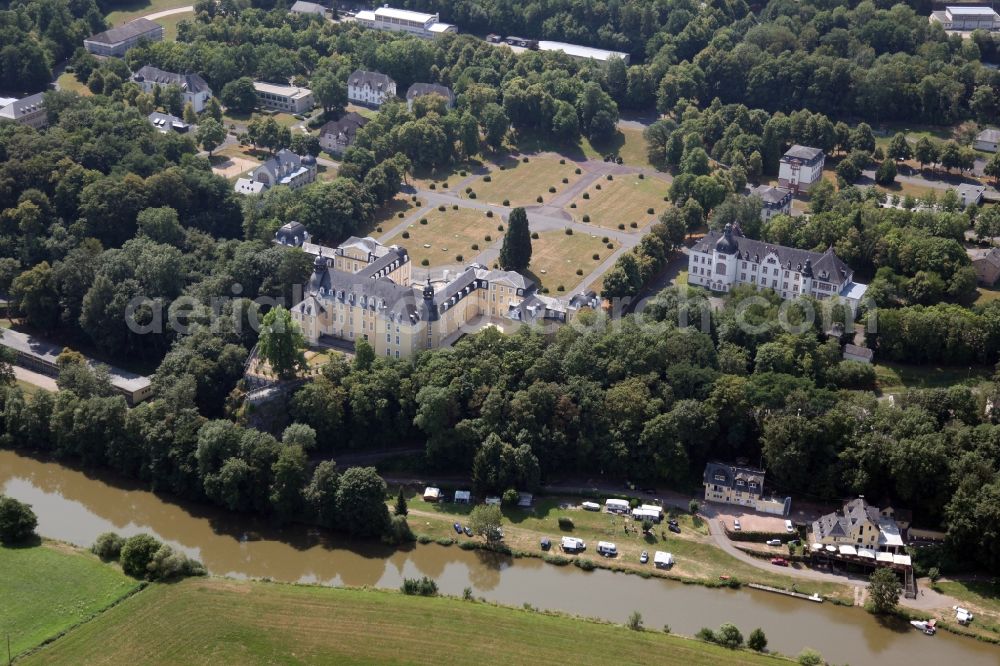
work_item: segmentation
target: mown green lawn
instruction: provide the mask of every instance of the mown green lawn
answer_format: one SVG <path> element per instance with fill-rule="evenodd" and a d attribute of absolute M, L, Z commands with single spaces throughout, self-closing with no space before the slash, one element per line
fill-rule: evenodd
<path fill-rule="evenodd" d="M 876 378 L 879 388 L 883 391 L 897 391 L 908 388 L 940 388 L 957 384 L 973 386 L 989 379 L 993 373 L 992 366 L 963 366 L 959 367 L 932 365 L 925 366 L 890 363 L 875 363 Z"/>
<path fill-rule="evenodd" d="M 192 0 L 129 0 L 126 2 L 117 4 L 117 9 L 106 16 L 108 23 L 113 27 L 142 16 L 170 9 L 192 5 Z"/>
<path fill-rule="evenodd" d="M 101 611 L 136 589 L 139 583 L 123 574 L 117 565 L 105 564 L 95 557 L 60 544 L 47 542 L 35 547 L 13 548 L 0 547 L 0 636 L 10 635 L 11 653 L 15 655 L 37 646 Z"/>
<path fill-rule="evenodd" d="M 27 659 L 25 663 L 72 664 L 433 664 L 495 664 L 554 663 L 570 658 L 574 664 L 606 664 L 649 663 L 691 666 L 782 663 L 775 658 L 744 651 L 735 651 L 655 631 L 634 632 L 623 627 L 458 599 L 403 596 L 398 592 L 301 586 L 199 578 L 171 585 L 153 585 Z"/>

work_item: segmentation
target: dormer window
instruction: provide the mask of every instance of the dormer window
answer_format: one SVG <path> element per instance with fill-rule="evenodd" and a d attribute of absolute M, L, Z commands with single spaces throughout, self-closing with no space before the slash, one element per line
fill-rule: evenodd
<path fill-rule="evenodd" d="M 745 482 L 742 480 L 737 480 L 737 486 L 741 487 L 745 486 Z"/>
<path fill-rule="evenodd" d="M 717 474 L 713 477 L 715 481 L 724 482 L 726 481 L 726 476 L 723 474 Z"/>

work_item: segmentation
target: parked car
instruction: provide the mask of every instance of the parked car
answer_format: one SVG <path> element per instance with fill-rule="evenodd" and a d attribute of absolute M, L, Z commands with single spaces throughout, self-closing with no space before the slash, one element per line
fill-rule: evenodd
<path fill-rule="evenodd" d="M 457 521 L 453 526 L 455 530 L 460 535 L 463 531 L 462 526 Z"/>
<path fill-rule="evenodd" d="M 739 519 L 734 519 L 733 524 L 733 530 L 737 532 L 741 531 L 741 524 Z"/>
<path fill-rule="evenodd" d="M 642 551 L 642 552 L 640 556 L 640 563 L 645 564 L 647 563 L 649 558 L 648 553 L 647 551 Z"/>
<path fill-rule="evenodd" d="M 778 566 L 789 566 L 789 562 L 783 558 L 778 557 L 771 559 L 771 564 Z"/>
<path fill-rule="evenodd" d="M 679 526 L 675 523 L 671 524 L 668 524 L 668 528 L 671 532 L 679 534 L 681 533 L 681 530 Z"/>
<path fill-rule="evenodd" d="M 549 538 L 543 537 L 540 542 L 541 549 L 545 551 L 550 550 L 551 546 L 551 542 Z"/>
<path fill-rule="evenodd" d="M 771 546 L 779 546 L 782 544 L 781 543 L 780 539 L 771 539 L 766 541 L 766 545 Z"/>
<path fill-rule="evenodd" d="M 786 520 L 785 522 L 785 526 L 786 532 L 790 533 L 794 533 L 795 529 L 793 524 L 791 520 Z"/>
<path fill-rule="evenodd" d="M 473 532 L 471 528 L 472 527 L 466 526 L 464 530 L 465 535 L 470 537 L 473 536 Z"/>

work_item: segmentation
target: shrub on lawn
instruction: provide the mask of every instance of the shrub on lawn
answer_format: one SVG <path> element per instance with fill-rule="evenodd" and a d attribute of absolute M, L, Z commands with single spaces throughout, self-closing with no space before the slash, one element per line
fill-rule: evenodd
<path fill-rule="evenodd" d="M 564 292 L 565 290 L 565 289 L 564 285 L 561 285 L 561 284 L 557 286 L 557 291 L 560 292 Z"/>
<path fill-rule="evenodd" d="M 113 561 L 119 558 L 125 539 L 114 532 L 106 532 L 99 535 L 90 550 L 101 559 L 107 561 Z"/>
<path fill-rule="evenodd" d="M 532 232 L 531 234 L 531 238 L 534 239 L 538 239 L 539 237 L 538 233 L 536 232 Z"/>
<path fill-rule="evenodd" d="M 592 256 L 592 258 L 594 261 L 598 261 L 600 259 L 600 255 L 598 253 L 594 253 Z"/>
<path fill-rule="evenodd" d="M 604 236 L 606 237 L 602 237 L 602 243 L 608 243 L 610 239 L 608 238 L 610 237 Z"/>
<path fill-rule="evenodd" d="M 583 199 L 587 200 L 591 199 L 590 198 L 589 192 L 584 192 L 582 196 Z"/>
<path fill-rule="evenodd" d="M 504 230 L 504 226 L 502 225 L 498 225 L 497 229 L 498 231 L 503 232 Z"/>
<path fill-rule="evenodd" d="M 492 180 L 491 175 L 488 174 L 483 177 L 483 181 L 486 182 L 491 182 Z"/>
<path fill-rule="evenodd" d="M 560 529 L 567 531 L 573 530 L 575 526 L 572 518 L 565 516 L 560 516 L 558 519 L 558 525 Z"/>
<path fill-rule="evenodd" d="M 563 177 L 561 182 L 564 184 L 568 184 L 568 178 L 564 177 Z"/>
<path fill-rule="evenodd" d="M 429 260 L 426 258 L 425 258 L 421 261 L 421 265 L 424 266 L 429 266 Z"/>
<path fill-rule="evenodd" d="M 502 203 L 503 206 L 509 206 L 510 204 L 509 200 L 505 198 Z"/>
<path fill-rule="evenodd" d="M 559 161 L 560 164 L 563 165 L 565 164 L 565 159 L 561 158 Z"/>
<path fill-rule="evenodd" d="M 571 208 L 575 209 L 577 206 L 575 202 L 574 202 L 570 204 L 570 208 Z"/>
<path fill-rule="evenodd" d="M 601 184 L 599 183 L 598 182 L 595 186 L 595 187 L 597 190 L 601 190 L 602 188 Z"/>
<path fill-rule="evenodd" d="M 618 225 L 618 229 L 623 230 L 625 229 L 625 227 L 624 223 L 619 223 Z"/>
<path fill-rule="evenodd" d="M 401 235 L 402 235 L 402 238 L 406 239 L 410 238 L 410 234 L 408 231 L 404 231 Z"/>
<path fill-rule="evenodd" d="M 581 169 L 579 167 L 575 169 L 575 174 L 579 175 L 580 174 L 582 173 Z"/>
<path fill-rule="evenodd" d="M 486 212 L 486 217 L 488 218 L 492 218 L 494 215 L 493 211 L 489 210 L 487 211 Z"/>
<path fill-rule="evenodd" d="M 632 228 L 637 228 L 637 223 L 633 221 L 634 222 L 631 222 L 629 226 Z"/>
<path fill-rule="evenodd" d="M 436 184 L 432 182 L 429 186 L 429 189 L 434 190 L 436 190 Z"/>
<path fill-rule="evenodd" d="M 417 196 L 413 195 L 415 196 L 411 196 L 411 200 L 414 202 L 417 202 Z"/>
<path fill-rule="evenodd" d="M 539 195 L 539 196 L 536 197 L 536 202 L 538 203 L 542 203 L 543 201 L 543 197 Z"/>
<path fill-rule="evenodd" d="M 668 202 L 670 201 L 669 196 L 664 196 L 663 199 L 664 202 Z"/>
<path fill-rule="evenodd" d="M 422 218 L 419 220 L 419 224 L 423 225 L 427 225 L 428 223 L 428 222 L 427 218 Z"/>
<path fill-rule="evenodd" d="M 441 212 L 443 212 L 446 210 L 446 206 L 442 204 L 438 206 L 438 210 Z"/>
<path fill-rule="evenodd" d="M 472 192 L 472 188 L 470 187 L 466 187 L 465 190 L 466 194 L 470 193 Z"/>
<path fill-rule="evenodd" d="M 484 240 L 487 242 L 491 242 L 491 237 L 490 235 L 486 235 Z"/>
<path fill-rule="evenodd" d="M 573 229 L 568 227 L 565 230 L 565 234 L 568 235 L 573 235 Z"/>
<path fill-rule="evenodd" d="M 499 169 L 502 171 L 503 170 L 505 170 L 505 166 L 503 165 L 499 165 Z"/>
<path fill-rule="evenodd" d="M 606 177 L 607 182 L 608 181 L 612 181 L 613 180 L 613 176 L 610 174 L 609 173 Z"/>
<path fill-rule="evenodd" d="M 586 214 L 582 217 L 582 221 L 585 223 L 589 223 L 590 221 L 590 216 Z"/>
<path fill-rule="evenodd" d="M 583 275 L 583 270 L 581 269 L 577 269 L 576 271 L 576 275 L 581 276 Z"/>
<path fill-rule="evenodd" d="M 460 207 L 456 204 L 455 203 L 452 207 L 452 209 L 457 211 L 459 208 Z"/>
<path fill-rule="evenodd" d="M 637 178 L 641 180 L 644 179 L 644 175 L 643 173 L 639 173 Z"/>
<path fill-rule="evenodd" d="M 547 287 L 543 287 L 541 291 L 543 294 L 547 294 L 549 293 L 549 289 Z"/>
<path fill-rule="evenodd" d="M 460 172 L 460 176 L 465 177 L 467 174 L 465 170 L 461 170 Z"/>
<path fill-rule="evenodd" d="M 479 246 L 477 243 L 473 243 L 471 247 L 472 250 L 477 251 L 479 250 Z"/>
<path fill-rule="evenodd" d="M 648 215 L 653 215 L 654 213 L 654 209 L 651 207 L 646 209 L 648 210 L 646 211 Z"/>
<path fill-rule="evenodd" d="M 375 228 L 377 233 L 381 233 L 383 229 L 381 228 L 383 227 L 379 226 Z"/>
<path fill-rule="evenodd" d="M 446 181 L 445 181 L 442 186 L 444 188 L 448 188 L 449 186 L 448 182 Z"/>
<path fill-rule="evenodd" d="M 477 197 L 476 193 L 474 192 L 470 192 L 468 195 L 470 199 L 476 199 Z"/>
<path fill-rule="evenodd" d="M 609 241 L 606 245 L 607 249 L 609 249 L 613 250 L 614 248 L 614 244 L 610 242 Z"/>
<path fill-rule="evenodd" d="M 548 189 L 549 193 L 554 193 L 556 192 L 556 188 L 554 186 L 550 186 Z"/>
<path fill-rule="evenodd" d="M 425 576 L 419 579 L 413 579 L 405 578 L 401 586 L 401 590 L 405 595 L 436 596 L 438 593 L 438 587 L 434 581 Z"/>
<path fill-rule="evenodd" d="M 529 162 L 529 158 L 527 157 L 523 157 L 522 160 L 523 163 L 527 163 Z"/>
<path fill-rule="evenodd" d="M 460 255 L 456 255 L 456 261 L 459 262 L 463 262 L 464 260 L 464 259 L 463 255 L 459 254 Z"/>

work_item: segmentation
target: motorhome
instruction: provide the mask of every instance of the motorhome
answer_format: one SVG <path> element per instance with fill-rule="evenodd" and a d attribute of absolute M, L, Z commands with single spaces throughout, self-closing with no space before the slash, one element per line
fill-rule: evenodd
<path fill-rule="evenodd" d="M 606 557 L 617 557 L 617 551 L 616 544 L 611 542 L 599 541 L 597 548 L 598 555 L 599 554 Z"/>
<path fill-rule="evenodd" d="M 605 503 L 605 510 L 610 513 L 628 514 L 630 510 L 630 506 L 628 500 L 618 499 L 607 499 Z"/>
<path fill-rule="evenodd" d="M 561 541 L 561 547 L 564 552 L 575 553 L 585 550 L 586 546 L 585 542 L 579 538 L 564 536 Z"/>

